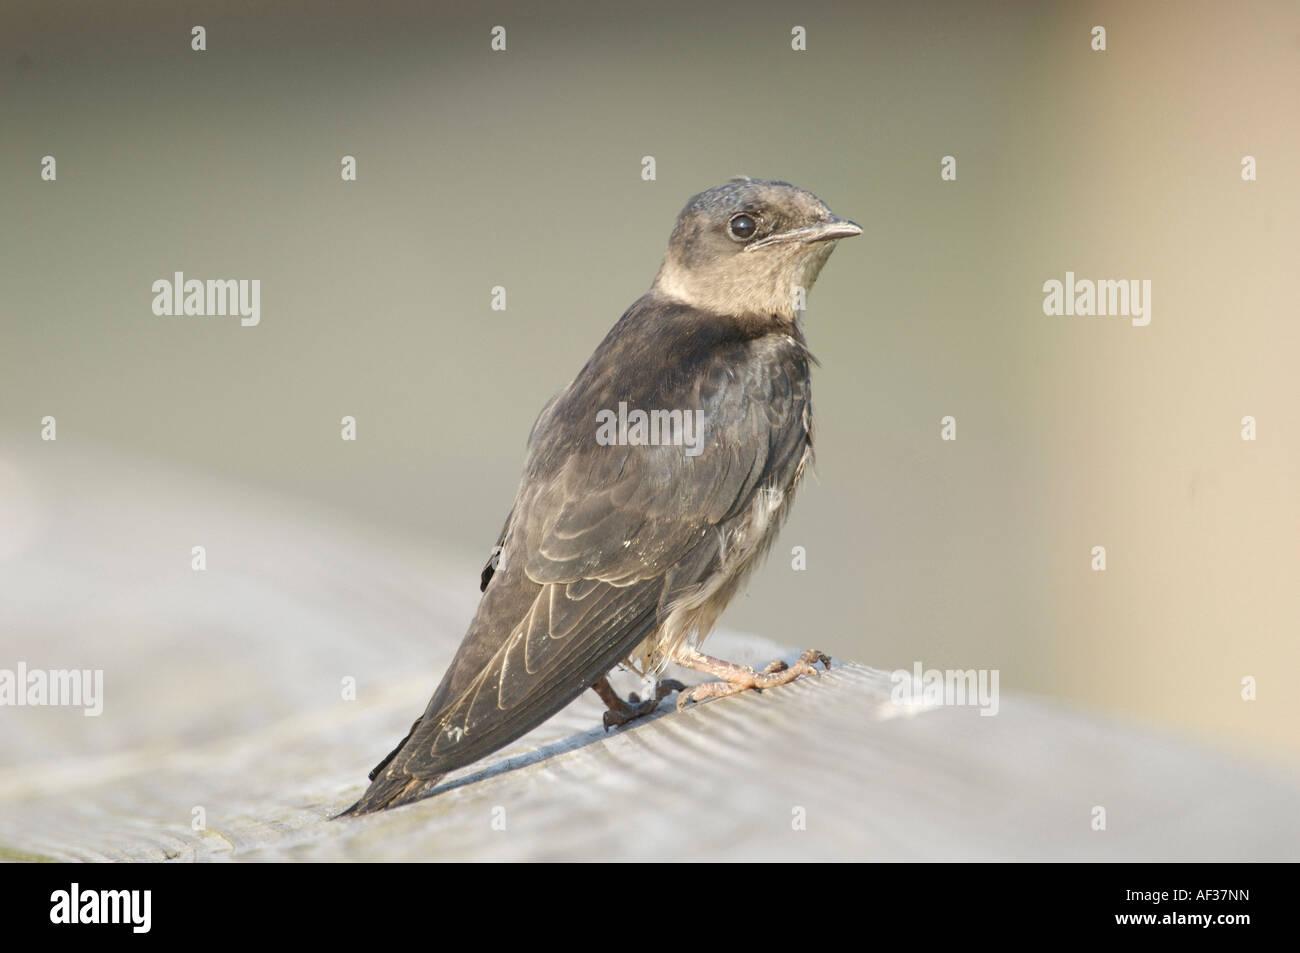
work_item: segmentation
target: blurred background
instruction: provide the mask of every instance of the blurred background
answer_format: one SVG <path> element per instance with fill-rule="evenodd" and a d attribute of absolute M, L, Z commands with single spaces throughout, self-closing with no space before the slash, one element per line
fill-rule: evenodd
<path fill-rule="evenodd" d="M 430 587 L 467 593 L 447 622 L 456 638 L 468 620 L 479 570 L 510 507 L 533 418 L 653 278 L 677 211 L 692 194 L 739 174 L 792 180 L 866 228 L 836 251 L 812 295 L 805 330 L 816 355 L 817 464 L 768 563 L 724 617 L 725 625 L 881 667 L 1000 668 L 1003 692 L 1035 693 L 1276 762 L 1300 764 L 1300 586 L 1300 334 L 1293 278 L 1300 231 L 1299 12 L 1294 2 L 773 4 L 494 4 L 489 11 L 426 3 L 77 3 L 9 0 L 0 14 L 0 270 L 0 623 L 0 666 L 91 664 L 45 651 L 58 634 L 31 624 L 32 588 L 16 572 L 50 541 L 45 513 L 109 506 L 91 459 L 144 475 L 129 488 L 143 523 L 172 473 L 211 487 L 154 565 L 133 554 L 131 571 L 188 573 L 189 545 L 214 537 L 241 499 L 271 500 L 400 552 L 448 553 Z M 1081 277 L 1151 280 L 1151 325 L 1116 318 L 1044 317 L 1042 284 L 1071 270 Z M 177 271 L 189 277 L 261 279 L 261 321 L 153 315 L 151 282 Z M 109 619 L 111 596 L 90 598 L 53 560 L 47 598 Z M 147 664 L 122 643 L 102 642 L 99 664 Z M 170 652 L 198 651 L 209 632 L 171 635 Z M 357 418 L 357 442 L 339 439 L 341 416 Z M 957 157 L 957 181 L 940 181 L 942 156 Z M 58 441 L 40 441 L 43 416 L 57 417 Z M 490 51 L 492 26 L 506 27 L 507 52 Z M 357 157 L 357 181 L 340 180 L 342 156 Z M 1106 546 L 1108 570 L 1091 571 L 1091 547 Z M 42 156 L 57 157 L 57 181 L 41 181 Z M 957 418 L 958 440 L 939 440 L 944 415 Z M 1258 182 L 1241 180 L 1244 155 L 1257 157 Z M 192 25 L 205 26 L 207 51 L 190 50 Z M 1258 679 L 1258 701 L 1241 701 L 1244 676 Z M 237 681 L 241 647 L 232 644 L 223 660 Z M 1241 440 L 1242 416 L 1258 420 L 1258 440 Z M 1089 48 L 1096 24 L 1107 28 L 1106 52 Z M 807 571 L 791 570 L 794 545 L 807 548 Z M 806 28 L 807 51 L 791 51 L 793 26 Z M 507 311 L 490 309 L 495 285 L 507 288 Z M 656 180 L 642 181 L 642 156 L 656 158 Z M 239 560 L 236 540 L 213 566 Z"/>

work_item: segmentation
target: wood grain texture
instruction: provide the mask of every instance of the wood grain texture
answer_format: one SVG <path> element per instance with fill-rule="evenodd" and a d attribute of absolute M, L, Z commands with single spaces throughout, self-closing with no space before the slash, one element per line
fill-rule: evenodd
<path fill-rule="evenodd" d="M 96 719 L 68 709 L 0 708 L 0 858 L 73 860 L 429 860 L 1068 859 L 1296 859 L 1300 852 L 1295 812 L 1300 784 L 1288 773 L 1142 729 L 1007 693 L 995 718 L 972 707 L 901 708 L 890 701 L 888 674 L 843 660 L 824 676 L 673 712 L 668 701 L 654 718 L 608 735 L 600 729 L 601 704 L 590 692 L 532 733 L 486 760 L 449 776 L 440 795 L 418 804 L 362 819 L 327 820 L 359 795 L 367 772 L 418 714 L 474 607 L 479 559 L 432 556 L 431 545 L 375 537 L 255 494 L 102 455 L 88 460 L 68 452 L 62 465 L 7 455 L 0 472 L 7 525 L 27 526 L 0 555 L 1 665 L 103 667 L 106 711 Z M 794 652 L 766 640 L 721 632 L 708 645 L 717 654 L 757 663 Z M 209 546 L 209 571 L 191 572 L 188 548 L 198 541 Z M 797 649 L 818 643 L 816 633 L 786 633 L 781 641 Z M 1090 829 L 1095 804 L 1107 811 L 1107 831 Z M 343 677 L 357 679 L 357 701 L 340 698 Z M 86 465 L 99 474 L 95 495 L 83 491 Z M 206 813 L 206 830 L 190 825 L 196 806 Z"/>

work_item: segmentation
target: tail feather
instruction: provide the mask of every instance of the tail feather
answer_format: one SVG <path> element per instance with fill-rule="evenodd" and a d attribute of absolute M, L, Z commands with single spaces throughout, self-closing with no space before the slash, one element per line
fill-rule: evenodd
<path fill-rule="evenodd" d="M 378 764 L 368 774 L 371 784 L 361 799 L 332 819 L 369 813 L 417 800 L 429 793 L 442 776 L 441 774 L 428 778 L 415 778 L 408 775 L 389 776 L 382 773 L 407 744 L 423 720 L 423 716 L 416 719 L 406 737 Z"/>
<path fill-rule="evenodd" d="M 368 774 L 368 779 L 373 782 L 378 774 L 380 774 L 403 748 L 413 735 L 423 720 L 423 715 L 414 721 L 408 733 L 387 756 L 382 759 Z"/>
<path fill-rule="evenodd" d="M 374 781 L 358 801 L 331 819 L 367 814 L 419 800 L 428 795 L 444 775 L 437 775 L 429 778 L 415 778 L 407 776 L 388 777 L 383 775 Z"/>

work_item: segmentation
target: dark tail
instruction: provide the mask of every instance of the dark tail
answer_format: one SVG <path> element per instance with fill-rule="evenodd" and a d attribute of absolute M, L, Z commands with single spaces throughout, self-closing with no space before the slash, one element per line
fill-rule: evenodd
<path fill-rule="evenodd" d="M 423 719 L 419 717 L 412 725 L 407 735 L 384 759 L 371 770 L 368 776 L 372 783 L 360 800 L 331 819 L 336 819 L 379 811 L 422 798 L 430 792 L 442 775 L 427 779 L 413 778 L 409 776 L 383 777 L 376 779 L 399 753 L 413 735 Z"/>
<path fill-rule="evenodd" d="M 408 776 L 382 777 L 372 783 L 363 796 L 355 803 L 332 819 L 361 815 L 376 812 L 422 799 L 430 794 L 441 779 L 442 774 L 429 778 L 413 778 Z"/>

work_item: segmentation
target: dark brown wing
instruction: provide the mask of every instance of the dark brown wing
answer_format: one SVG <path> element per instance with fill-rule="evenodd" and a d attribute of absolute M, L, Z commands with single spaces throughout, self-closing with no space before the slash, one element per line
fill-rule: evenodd
<path fill-rule="evenodd" d="M 545 409 L 534 428 L 524 473 L 494 572 L 484 571 L 486 592 L 468 632 L 424 715 L 374 778 L 373 786 L 352 810 L 362 812 L 412 800 L 428 792 L 443 773 L 472 762 L 527 732 L 588 688 L 654 630 L 670 603 L 719 569 L 723 532 L 729 521 L 745 515 L 760 486 L 791 486 L 809 441 L 808 353 L 796 339 L 646 296 L 624 315 L 574 382 Z M 700 453 L 691 456 L 682 445 L 646 446 L 602 445 L 596 440 L 598 410 L 617 411 L 620 401 L 630 408 L 699 411 L 703 413 Z"/>

